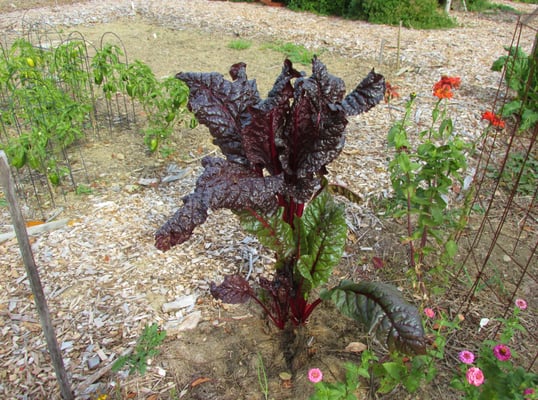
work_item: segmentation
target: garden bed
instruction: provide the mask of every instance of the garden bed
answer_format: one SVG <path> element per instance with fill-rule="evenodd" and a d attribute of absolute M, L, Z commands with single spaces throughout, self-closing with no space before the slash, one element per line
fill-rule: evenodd
<path fill-rule="evenodd" d="M 88 389 L 92 399 L 102 392 L 118 398 L 171 398 L 214 399 L 253 399 L 262 397 L 256 369 L 261 356 L 268 376 L 270 399 L 304 399 L 313 390 L 305 375 L 309 367 L 324 367 L 331 379 L 342 378 L 341 362 L 358 360 L 358 354 L 344 350 L 350 342 L 369 341 L 359 328 L 324 305 L 307 326 L 308 336 L 312 337 L 310 357 L 298 371 L 291 387 L 278 376 L 287 369 L 277 334 L 260 318 L 256 308 L 218 304 L 207 292 L 211 281 L 221 282 L 222 276 L 248 267 L 248 254 L 258 255 L 251 279 L 268 274 L 273 257 L 243 235 L 231 212 L 214 212 L 206 224 L 196 230 L 192 240 L 164 254 L 153 247 L 155 231 L 190 192 L 201 169 L 198 159 L 216 151 L 203 128 L 179 130 L 173 140 L 179 151 L 167 159 L 147 154 L 138 132 L 118 130 L 91 139 L 80 148 L 91 176 L 92 193 L 85 195 L 68 194 L 47 214 L 71 220 L 65 228 L 31 238 L 33 249 L 49 301 L 57 333 L 74 387 Z M 337 19 L 255 4 L 192 0 L 151 2 L 101 1 L 83 3 L 53 2 L 50 8 L 15 10 L 6 2 L 0 2 L 0 26 L 8 37 L 23 36 L 37 28 L 48 32 L 77 30 L 95 44 L 106 31 L 119 35 L 131 61 L 139 58 L 150 65 L 158 77 L 185 71 L 226 71 L 234 62 L 246 61 L 249 77 L 255 78 L 264 98 L 282 65 L 283 55 L 267 47 L 267 43 L 295 42 L 318 52 L 330 72 L 344 79 L 349 91 L 372 67 L 386 76 L 404 98 L 411 92 L 419 94 L 421 115 L 429 115 L 433 102 L 431 87 L 443 74 L 461 76 L 462 86 L 451 105 L 457 130 L 469 140 L 477 140 L 483 130 L 479 115 L 492 104 L 501 75 L 490 71 L 491 63 L 504 53 L 503 46 L 511 43 L 516 17 L 508 13 L 486 18 L 455 12 L 461 27 L 447 31 L 401 30 L 401 62 L 396 61 L 398 28 Z M 375 278 L 379 274 L 370 261 L 375 256 L 395 261 L 405 252 L 398 239 L 400 227 L 381 221 L 371 207 L 388 193 L 386 134 L 393 118 L 401 115 L 403 99 L 350 120 L 346 147 L 338 161 L 330 165 L 330 180 L 341 182 L 366 198 L 362 205 L 347 204 L 349 221 L 353 226 L 343 262 L 335 271 L 335 278 Z M 15 239 L 0 244 L 2 262 L 0 284 L 0 366 L 0 394 L 9 397 L 49 398 L 57 389 Z M 106 374 L 108 365 L 125 349 L 132 348 L 144 325 L 154 321 L 168 328 L 168 338 L 159 357 L 154 359 L 145 377 Z M 420 399 L 451 396 L 444 370 L 436 381 L 419 392 Z M 404 266 L 393 263 L 392 282 L 402 287 L 408 298 L 413 299 L 413 290 L 405 285 Z M 183 177 L 171 183 L 146 186 L 140 183 L 142 178 L 165 178 L 173 166 Z M 228 48 L 228 44 L 239 37 L 252 42 L 250 49 L 239 51 Z M 166 313 L 161 306 L 178 298 L 186 301 L 186 307 Z M 2 233 L 11 225 L 6 207 L 0 208 Z M 84 382 L 89 376 L 101 370 L 103 378 Z M 389 398 L 406 398 L 403 390 Z M 534 6 L 518 4 L 529 12 Z M 183 330 L 189 321 L 194 330 Z"/>

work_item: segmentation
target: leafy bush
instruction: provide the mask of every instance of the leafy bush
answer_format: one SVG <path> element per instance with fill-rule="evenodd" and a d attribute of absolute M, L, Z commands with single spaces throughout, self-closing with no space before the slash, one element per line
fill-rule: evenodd
<path fill-rule="evenodd" d="M 346 16 L 348 7 L 350 2 L 349 0 L 291 0 L 288 2 L 288 6 L 290 9 L 306 11 L 317 13 L 325 15 L 329 15 Z"/>
<path fill-rule="evenodd" d="M 397 25 L 402 21 L 404 26 L 421 29 L 442 28 L 452 27 L 455 25 L 454 21 L 439 10 L 439 6 L 437 0 L 320 0 L 289 0 L 287 3 L 289 8 L 296 10 L 302 10 L 327 15 L 335 15 L 355 19 L 363 19 L 375 23 Z"/>
<path fill-rule="evenodd" d="M 508 117 L 514 115 L 520 116 L 520 131 L 533 128 L 538 121 L 538 64 L 535 59 L 538 54 L 538 49 L 534 48 L 534 54 L 528 55 L 519 47 L 514 46 L 512 47 L 505 47 L 509 54 L 501 57 L 494 62 L 491 68 L 494 71 L 500 72 L 504 70 L 504 78 L 508 87 L 516 92 L 515 99 L 503 105 L 501 112 L 502 117 Z"/>
<path fill-rule="evenodd" d="M 375 23 L 397 25 L 402 21 L 403 26 L 419 29 L 446 28 L 455 26 L 455 22 L 441 11 L 436 0 L 352 0 L 348 9 L 348 15 L 351 17 L 358 17 L 369 21 Z"/>

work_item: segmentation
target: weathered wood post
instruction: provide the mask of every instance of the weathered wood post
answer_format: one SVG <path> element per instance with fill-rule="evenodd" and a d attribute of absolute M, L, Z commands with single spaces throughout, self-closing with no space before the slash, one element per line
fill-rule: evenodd
<path fill-rule="evenodd" d="M 14 228 L 33 295 L 48 348 L 58 381 L 63 399 L 68 400 L 73 400 L 74 396 L 70 386 L 70 382 L 67 376 L 62 357 L 55 333 L 41 282 L 32 252 L 26 229 L 26 225 L 16 198 L 15 192 L 6 155 L 4 151 L 0 151 L 0 183 L 3 188 L 10 212 Z"/>

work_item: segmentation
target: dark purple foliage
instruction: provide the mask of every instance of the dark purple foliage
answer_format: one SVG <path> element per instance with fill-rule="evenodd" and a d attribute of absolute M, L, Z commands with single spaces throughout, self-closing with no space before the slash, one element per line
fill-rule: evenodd
<path fill-rule="evenodd" d="M 345 144 L 346 117 L 368 111 L 383 99 L 385 90 L 384 78 L 372 70 L 362 82 L 345 97 L 345 85 L 341 79 L 329 74 L 324 64 L 315 57 L 312 62 L 312 74 L 308 77 L 294 69 L 292 63 L 287 59 L 266 100 L 261 99 L 254 80 L 248 80 L 245 63 L 237 63 L 230 68 L 231 82 L 218 73 L 181 73 L 176 76 L 190 87 L 189 107 L 200 123 L 206 125 L 225 158 L 204 158 L 203 163 L 205 170 L 198 180 L 194 192 L 183 199 L 183 207 L 156 232 L 156 246 L 164 251 L 189 239 L 195 227 L 205 222 L 209 209 L 227 208 L 238 212 L 245 211 L 256 218 L 265 234 L 279 239 L 270 243 L 289 243 L 285 230 L 294 229 L 294 219 L 302 216 L 304 207 L 321 185 L 323 175 L 327 173 L 326 166 L 340 154 Z M 252 299 L 259 303 L 278 327 L 283 328 L 289 319 L 295 324 L 303 324 L 321 299 L 308 303 L 307 294 L 313 283 L 298 274 L 296 267 L 300 249 L 293 249 L 280 258 L 273 280 L 260 279 L 259 283 L 268 300 L 262 302 L 244 278 L 237 275 L 226 277 L 222 284 L 211 284 L 211 292 L 214 297 L 228 303 L 240 303 Z M 320 252 L 319 261 L 315 258 L 310 261 L 312 270 L 304 273 L 311 279 L 321 280 L 329 270 L 322 271 L 322 253 L 329 252 L 330 243 L 320 241 L 321 245 L 311 250 Z M 273 218 L 273 226 L 265 218 L 274 215 L 279 206 L 283 208 L 282 218 Z M 330 229 L 330 221 L 320 220 L 324 225 L 318 228 Z M 284 220 L 291 228 L 278 227 L 278 221 Z M 345 242 L 345 229 L 343 234 L 342 249 Z"/>
<path fill-rule="evenodd" d="M 264 214 L 271 213 L 278 205 L 286 207 L 285 220 L 292 221 L 295 215 L 301 215 L 304 205 L 311 197 L 326 171 L 325 167 L 341 153 L 345 140 L 346 116 L 366 112 L 383 99 L 385 88 L 384 77 L 371 71 L 356 89 L 345 97 L 345 87 L 342 80 L 329 74 L 324 64 L 314 57 L 311 77 L 304 77 L 287 59 L 266 100 L 260 98 L 255 81 L 247 79 L 245 63 L 234 64 L 230 70 L 231 82 L 218 73 L 180 73 L 176 75 L 190 87 L 189 107 L 200 123 L 206 125 L 226 159 L 204 158 L 205 171 L 197 182 L 195 192 L 183 199 L 184 206 L 156 232 L 156 247 L 165 251 L 189 239 L 195 227 L 205 222 L 208 209 L 228 208 L 234 210 L 252 209 Z"/>

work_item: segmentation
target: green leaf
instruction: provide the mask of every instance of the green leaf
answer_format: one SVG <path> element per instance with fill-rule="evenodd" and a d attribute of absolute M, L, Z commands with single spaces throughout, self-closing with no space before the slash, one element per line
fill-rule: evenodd
<path fill-rule="evenodd" d="M 519 128 L 520 132 L 531 128 L 538 122 L 538 112 L 534 109 L 527 108 L 525 107 L 521 117 L 521 124 Z"/>
<path fill-rule="evenodd" d="M 441 138 L 451 135 L 453 131 L 453 124 L 451 119 L 450 118 L 448 119 L 444 119 L 441 123 L 439 127 L 439 134 Z"/>
<path fill-rule="evenodd" d="M 322 284 L 327 282 L 334 266 L 338 264 L 343 254 L 347 233 L 347 226 L 345 220 L 343 207 L 336 204 L 330 194 L 325 189 L 307 206 L 302 218 L 296 218 L 294 222 L 299 228 L 300 256 L 296 265 L 297 271 L 306 281 L 302 288 L 304 294 Z"/>
<path fill-rule="evenodd" d="M 522 104 L 521 100 L 514 100 L 504 104 L 501 110 L 501 116 L 503 117 L 507 117 L 519 112 L 522 106 Z"/>
<path fill-rule="evenodd" d="M 384 364 L 383 362 L 383 367 L 392 378 L 396 380 L 400 380 L 402 376 L 404 376 L 406 372 L 406 370 L 405 366 L 398 362 L 385 362 Z"/>
<path fill-rule="evenodd" d="M 345 315 L 365 325 L 370 334 L 375 333 L 379 339 L 384 339 L 390 350 L 395 349 L 407 354 L 426 354 L 426 345 L 423 327 L 417 308 L 404 300 L 403 296 L 394 286 L 380 282 L 364 282 L 356 283 L 344 280 L 336 287 L 328 291 L 323 292 L 320 297 L 324 299 L 332 299 L 340 311 Z"/>
<path fill-rule="evenodd" d="M 445 247 L 446 255 L 451 258 L 454 258 L 456 255 L 458 250 L 458 246 L 456 242 L 453 240 L 448 240 L 445 245 Z"/>
<path fill-rule="evenodd" d="M 274 215 L 265 220 L 259 216 L 255 216 L 248 212 L 243 212 L 239 213 L 241 224 L 244 230 L 256 236 L 261 244 L 276 252 L 279 259 L 284 260 L 289 258 L 295 253 L 296 247 L 291 226 L 282 219 L 284 209 L 280 208 Z"/>

